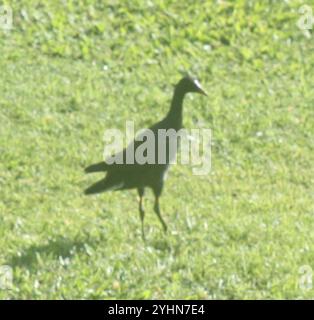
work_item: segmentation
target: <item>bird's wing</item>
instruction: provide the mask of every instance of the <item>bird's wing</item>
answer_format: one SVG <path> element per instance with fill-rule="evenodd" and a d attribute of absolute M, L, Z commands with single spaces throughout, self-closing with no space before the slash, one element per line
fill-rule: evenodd
<path fill-rule="evenodd" d="M 106 162 L 103 161 L 95 164 L 93 164 L 85 168 L 85 173 L 103 172 L 107 171 L 109 166 L 108 165 Z"/>
<path fill-rule="evenodd" d="M 100 180 L 92 185 L 84 191 L 85 195 L 88 195 L 100 193 L 110 190 L 117 190 L 123 187 L 124 183 L 120 181 L 120 182 L 114 179 L 111 179 L 107 177 L 105 178 Z"/>
<path fill-rule="evenodd" d="M 135 139 L 130 142 L 128 146 L 121 151 L 114 154 L 109 157 L 104 161 L 91 165 L 85 168 L 85 172 L 88 173 L 100 172 L 104 172 L 122 165 L 126 163 L 127 153 L 131 153 L 135 152 L 138 146 L 145 142 L 145 139 L 142 139 L 141 136 L 146 136 L 147 131 L 150 130 L 156 135 L 159 128 L 164 128 L 164 122 L 163 120 L 159 122 L 144 130 L 138 135 L 137 135 Z"/>

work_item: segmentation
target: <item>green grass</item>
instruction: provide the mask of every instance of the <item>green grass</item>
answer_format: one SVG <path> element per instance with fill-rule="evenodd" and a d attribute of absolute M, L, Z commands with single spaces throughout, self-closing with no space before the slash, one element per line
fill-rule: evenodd
<path fill-rule="evenodd" d="M 296 27 L 301 1 L 204 1 L 197 4 L 193 1 L 110 1 L 111 5 L 89 0 L 65 1 L 10 1 L 14 12 L 14 26 L 10 32 L 0 31 L 0 264 L 13 267 L 14 281 L 12 290 L 0 290 L 0 298 L 100 299 L 119 298 L 186 299 L 313 298 L 314 289 L 301 290 L 299 268 L 307 264 L 314 269 L 314 169 L 314 113 L 313 32 L 304 33 Z M 169 173 L 161 203 L 163 215 L 169 226 L 169 233 L 164 235 L 153 209 L 153 198 L 150 192 L 146 200 L 146 244 L 141 240 L 140 225 L 135 191 L 104 194 L 98 197 L 84 197 L 81 192 L 99 177 L 83 175 L 83 167 L 102 158 L 103 143 L 102 138 L 105 129 L 113 127 L 124 129 L 126 120 L 135 120 L 137 128 L 146 127 L 163 117 L 168 109 L 174 84 L 185 71 L 196 74 L 209 94 L 209 99 L 192 94 L 186 98 L 184 112 L 184 126 L 193 129 L 199 121 L 213 130 L 212 171 L 208 176 L 194 176 L 190 166 L 173 166 Z"/>

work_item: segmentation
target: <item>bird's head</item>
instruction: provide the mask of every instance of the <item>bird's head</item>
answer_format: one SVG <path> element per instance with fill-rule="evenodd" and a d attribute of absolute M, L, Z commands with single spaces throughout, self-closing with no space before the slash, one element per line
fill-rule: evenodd
<path fill-rule="evenodd" d="M 206 92 L 203 90 L 198 80 L 189 76 L 185 76 L 180 80 L 176 86 L 177 89 L 184 93 L 194 92 L 199 93 L 203 95 L 207 96 Z"/>

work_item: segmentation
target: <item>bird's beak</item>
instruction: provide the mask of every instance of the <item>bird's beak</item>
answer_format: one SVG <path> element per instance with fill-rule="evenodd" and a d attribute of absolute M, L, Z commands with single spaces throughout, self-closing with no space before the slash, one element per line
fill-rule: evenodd
<path fill-rule="evenodd" d="M 203 95 L 208 96 L 206 92 L 201 88 L 198 88 L 198 92 Z"/>

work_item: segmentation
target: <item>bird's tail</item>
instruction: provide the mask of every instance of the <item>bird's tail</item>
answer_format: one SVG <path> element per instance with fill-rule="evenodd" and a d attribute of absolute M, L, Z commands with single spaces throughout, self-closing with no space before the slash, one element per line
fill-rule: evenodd
<path fill-rule="evenodd" d="M 115 190 L 121 187 L 121 184 L 111 181 L 106 178 L 103 179 L 93 184 L 83 192 L 85 195 L 89 195 L 104 192 L 110 190 Z"/>
<path fill-rule="evenodd" d="M 89 166 L 85 168 L 85 173 L 102 172 L 107 171 L 109 165 L 103 161 L 104 162 L 97 163 Z"/>

